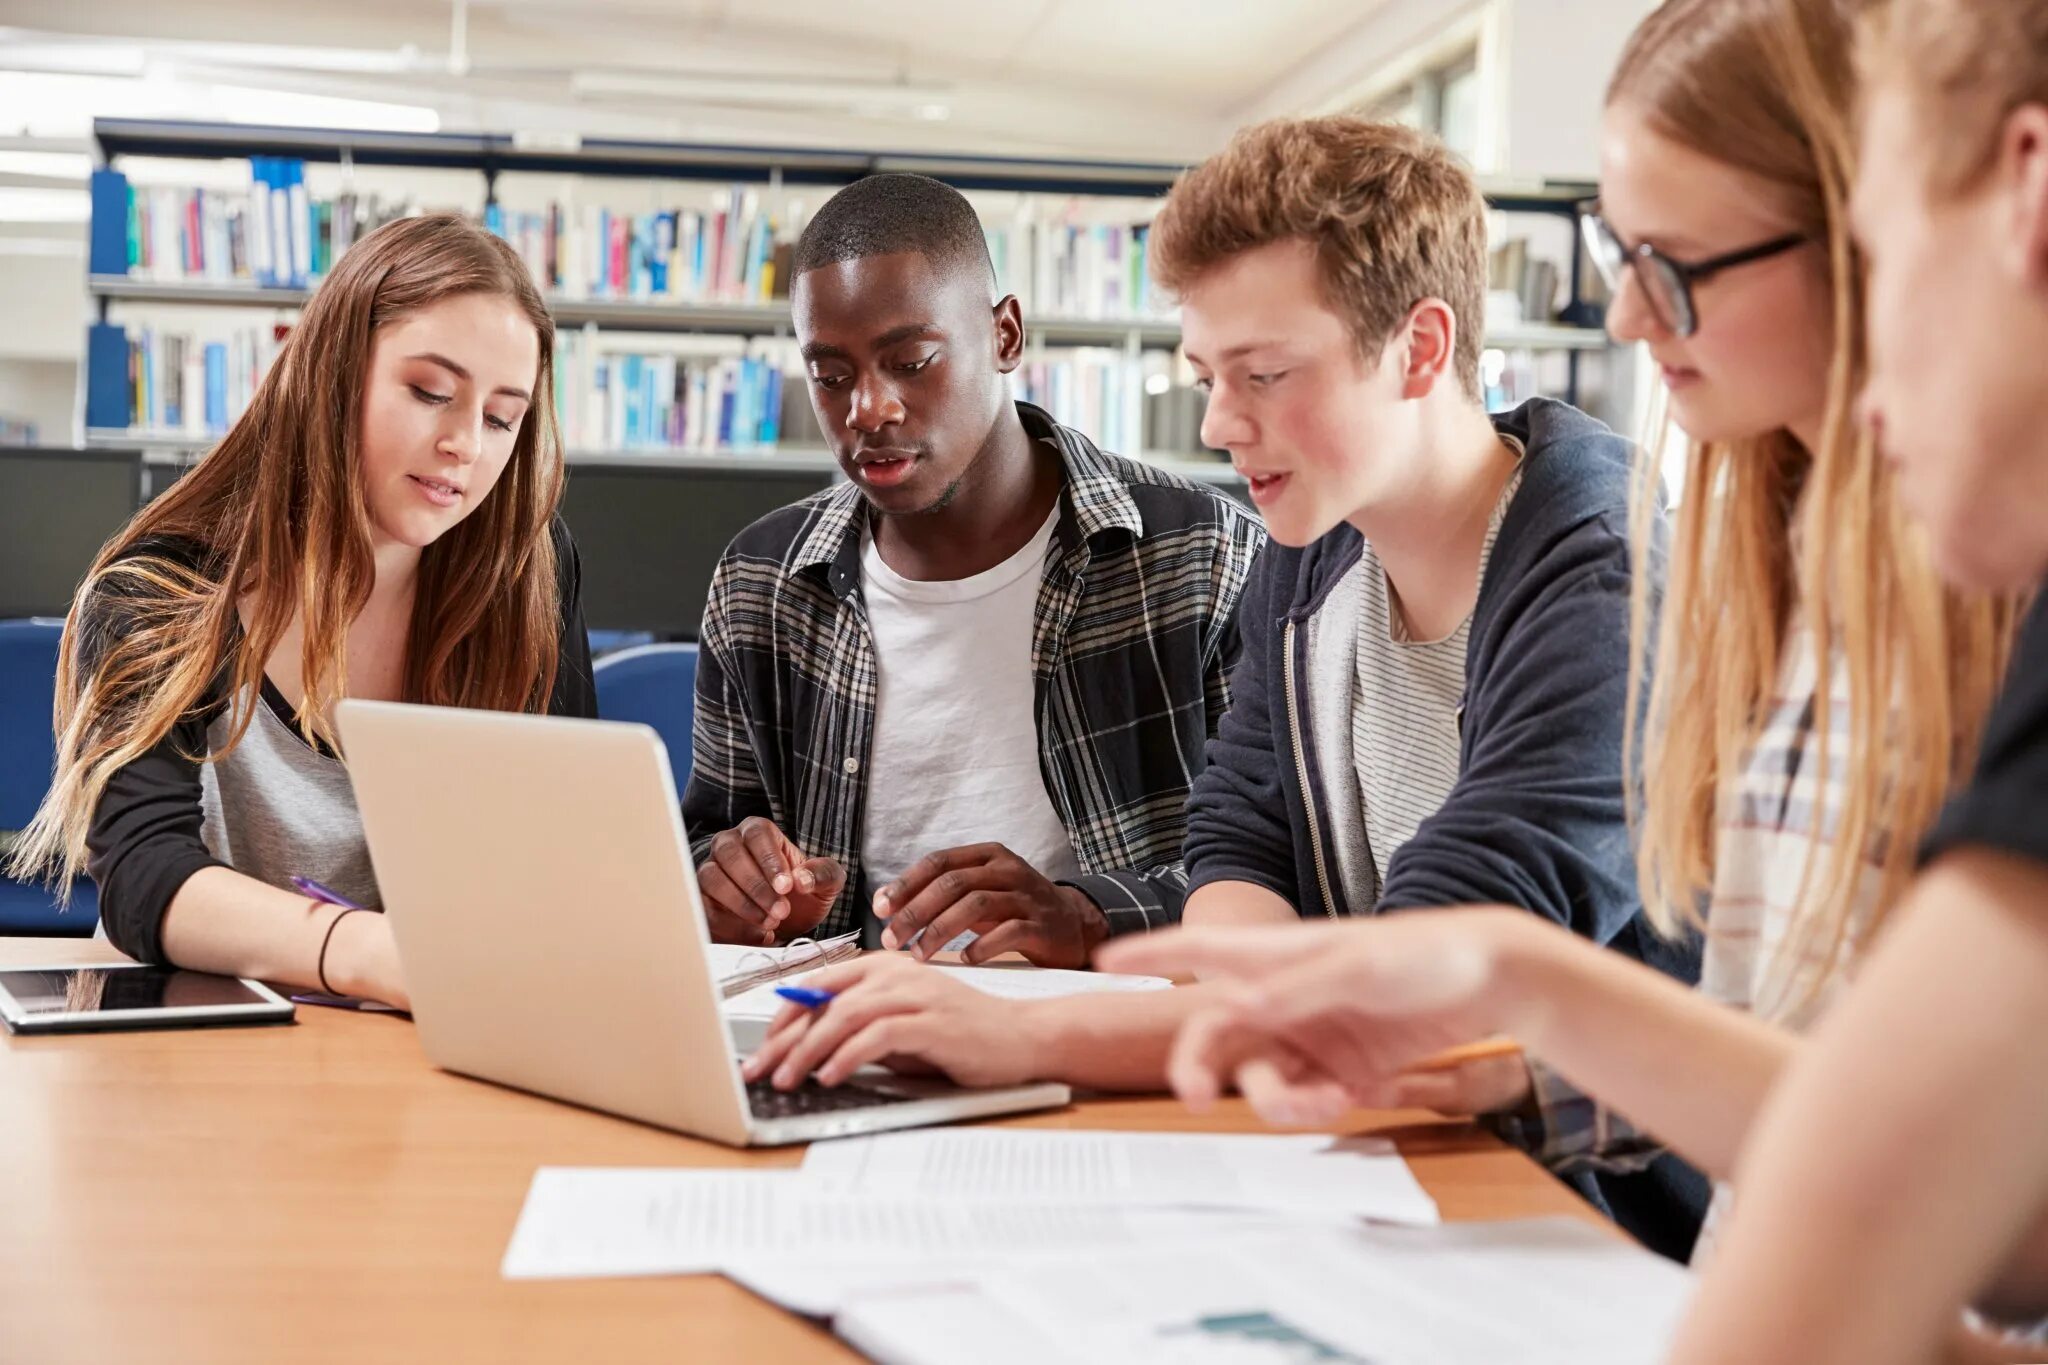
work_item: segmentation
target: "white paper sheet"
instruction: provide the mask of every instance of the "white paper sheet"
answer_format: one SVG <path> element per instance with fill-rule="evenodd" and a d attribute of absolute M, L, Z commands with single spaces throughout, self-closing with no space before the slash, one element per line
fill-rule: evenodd
<path fill-rule="evenodd" d="M 1169 1361 L 1179 1365 L 1287 1365 L 1312 1360 L 1330 1365 L 1567 1365 L 1645 1365 L 1663 1358 L 1691 1285 L 1687 1272 L 1600 1230 L 1571 1220 L 1417 1228 L 1364 1228 L 1207 1239 L 1134 1257 L 1017 1257 L 969 1287 L 958 1282 L 881 1290 L 849 1303 L 835 1325 L 843 1337 L 879 1360 L 907 1365 L 959 1360 L 973 1324 L 980 1323 L 996 1359 L 1071 1362 Z"/>
<path fill-rule="evenodd" d="M 915 1130 L 815 1144 L 807 1154 L 802 1171 L 838 1192 L 901 1200 L 1057 1201 L 1131 1206 L 1234 1208 L 1427 1224 L 1439 1222 L 1438 1209 L 1390 1142 L 1372 1137 L 1339 1138 L 1328 1135 L 1243 1135 L 961 1128 Z"/>
<path fill-rule="evenodd" d="M 1192 1229 L 1216 1226 L 1200 1216 L 1057 1202 L 1007 1205 L 840 1196 L 821 1189 L 797 1171 L 546 1167 L 537 1171 L 500 1268 L 508 1279 L 705 1273 L 737 1265 L 790 1258 L 842 1262 L 872 1259 L 897 1264 L 961 1261 L 1022 1251 L 1114 1247 L 1187 1237 Z"/>

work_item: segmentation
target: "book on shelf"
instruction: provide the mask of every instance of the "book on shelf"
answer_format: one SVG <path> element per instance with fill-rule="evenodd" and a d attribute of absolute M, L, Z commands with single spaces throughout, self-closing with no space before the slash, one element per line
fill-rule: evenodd
<path fill-rule="evenodd" d="M 348 191 L 332 197 L 312 197 L 305 183 L 302 160 L 253 156 L 248 190 L 136 186 L 119 170 L 103 169 L 93 173 L 91 271 L 98 275 L 122 275 L 159 281 L 196 281 L 304 289 L 331 271 L 334 263 L 355 241 L 382 224 L 415 211 L 411 202 Z"/>
<path fill-rule="evenodd" d="M 552 377 L 561 442 L 567 452 L 746 452 L 823 446 L 801 359 L 788 339 L 734 343 L 725 338 L 635 339 L 588 326 L 558 333 Z M 219 437 L 240 417 L 282 344 L 285 325 L 225 326 L 211 333 L 101 323 L 89 334 L 88 428 Z M 1202 396 L 1171 379 L 1169 356 L 1150 351 L 1135 359 L 1103 347 L 1034 355 L 1012 378 L 1012 391 L 1115 453 L 1199 453 Z"/>
<path fill-rule="evenodd" d="M 1044 221 L 1024 216 L 1006 226 L 985 226 L 984 231 L 999 282 L 1018 297 L 1027 316 L 1084 319 L 1163 318 L 1173 315 L 1172 303 L 1151 285 L 1147 262 L 1149 225 Z"/>
<path fill-rule="evenodd" d="M 553 377 L 563 446 L 570 451 L 624 450 L 713 452 L 773 450 L 782 444 L 813 446 L 821 442 L 801 371 L 771 343 L 758 343 L 744 350 L 697 353 L 636 349 L 631 341 L 587 326 L 579 331 L 558 333 Z"/>
<path fill-rule="evenodd" d="M 732 186 L 710 190 L 705 205 L 636 213 L 550 201 L 543 210 L 516 210 L 494 202 L 485 208 L 484 225 L 514 247 L 544 292 L 561 299 L 640 299 L 763 304 L 787 296 L 790 250 L 801 221 L 800 205 L 779 216 L 766 207 L 758 190 Z"/>
<path fill-rule="evenodd" d="M 481 222 L 514 247 L 546 294 L 564 300 L 633 300 L 765 304 L 788 297 L 793 246 L 806 220 L 804 202 L 741 183 L 692 191 L 689 201 L 643 212 L 557 199 L 528 208 L 491 201 L 482 207 Z M 256 156 L 246 190 L 134 184 L 118 169 L 93 174 L 92 272 L 142 279 L 307 288 L 323 278 L 352 243 L 387 221 L 420 211 L 411 199 L 350 191 L 326 197 L 310 192 L 302 159 Z M 1021 198 L 1011 210 L 984 209 L 984 233 L 1001 288 L 1018 296 L 1028 316 L 1098 320 L 1171 317 L 1172 303 L 1152 287 L 1147 269 L 1150 201 L 1137 201 L 1124 221 L 1091 221 L 1106 200 Z"/>
<path fill-rule="evenodd" d="M 124 329 L 112 324 L 96 324 L 89 340 L 95 372 L 106 370 L 113 378 L 97 380 L 88 390 L 87 427 L 210 436 L 222 435 L 246 407 L 282 343 L 277 329 L 269 325 L 226 328 L 210 336 L 148 327 Z"/>
<path fill-rule="evenodd" d="M 1200 445 L 1163 444 L 1157 432 L 1148 431 L 1148 408 L 1158 406 L 1151 400 L 1173 393 L 1171 357 L 1164 352 L 1146 351 L 1134 360 L 1121 351 L 1107 348 L 1074 348 L 1031 355 L 1011 377 L 1017 397 L 1046 409 L 1058 422 L 1084 432 L 1106 450 L 1135 456 L 1142 450 L 1198 450 Z"/>

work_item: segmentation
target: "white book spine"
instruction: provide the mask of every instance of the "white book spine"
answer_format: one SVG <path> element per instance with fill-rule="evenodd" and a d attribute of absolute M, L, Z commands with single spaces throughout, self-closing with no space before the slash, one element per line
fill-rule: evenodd
<path fill-rule="evenodd" d="M 252 273 L 257 285 L 269 285 L 275 282 L 274 254 L 272 241 L 271 190 L 267 183 L 259 179 L 252 183 L 251 209 L 246 224 Z"/>
<path fill-rule="evenodd" d="M 289 200 L 292 248 L 292 282 L 295 287 L 305 287 L 309 281 L 312 259 L 312 247 L 309 194 L 302 180 L 291 185 Z"/>

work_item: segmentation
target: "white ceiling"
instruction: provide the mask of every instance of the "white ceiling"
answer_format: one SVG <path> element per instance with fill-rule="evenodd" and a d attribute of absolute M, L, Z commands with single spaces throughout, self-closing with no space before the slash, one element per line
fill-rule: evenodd
<path fill-rule="evenodd" d="M 444 128 L 544 129 L 593 135 L 1147 158 L 1189 158 L 1210 152 L 1247 111 L 1272 107 L 1292 79 L 1366 36 L 1384 0 L 1018 0 L 1013 4 L 884 0 L 354 0 L 341 6 L 283 0 L 0 0 L 0 71 L 84 71 L 165 89 L 227 85 L 432 107 Z M 0 84 L 0 137 L 33 113 L 24 96 L 9 110 Z M 1358 51 L 1359 75 L 1393 54 Z M 108 103 L 127 98 L 110 85 Z"/>

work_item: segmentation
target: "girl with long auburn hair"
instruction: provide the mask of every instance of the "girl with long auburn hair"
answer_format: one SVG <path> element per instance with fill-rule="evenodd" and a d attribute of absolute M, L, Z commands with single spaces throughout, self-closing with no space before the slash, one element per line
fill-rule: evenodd
<path fill-rule="evenodd" d="M 564 481 L 551 394 L 553 324 L 521 261 L 503 242 L 458 216 L 426 216 L 388 224 L 349 250 L 308 303 L 245 414 L 191 472 L 143 510 L 102 550 L 74 600 L 59 661 L 56 778 L 12 861 L 17 875 L 94 876 L 108 938 L 135 958 L 408 1003 L 392 939 L 381 914 L 354 914 L 284 888 L 302 876 L 372 908 L 377 890 L 330 712 L 343 696 L 587 716 L 596 714 L 575 549 L 556 516 Z"/>
<path fill-rule="evenodd" d="M 1913 852 L 1973 754 L 2012 639 L 2016 599 L 1945 590 L 1853 408 L 1863 379 L 1863 287 L 1846 211 L 1852 172 L 1851 5 L 1845 0 L 1668 0 L 1636 29 L 1610 86 L 1602 136 L 1602 202 L 1587 224 L 1588 245 L 1616 288 L 1608 324 L 1619 340 L 1643 342 L 1663 372 L 1673 418 L 1690 439 L 1661 602 L 1636 574 L 1638 670 L 1636 837 L 1646 908 L 1666 932 L 1705 931 L 1701 989 L 1689 992 L 1613 954 L 1595 952 L 1521 913 L 1484 908 L 1288 932 L 1160 936 L 1107 949 L 1102 966 L 1133 971 L 1222 969 L 1256 984 L 1182 1030 L 1173 1067 L 1177 1089 L 1200 1102 L 1255 1064 L 1293 1077 L 1263 1104 L 1270 1117 L 1319 1123 L 1351 1101 L 1490 1113 L 1559 1168 L 1633 1162 L 1664 1144 L 1725 1182 L 1772 1081 L 1884 927 L 1912 868 Z M 1498 1031 L 1516 1036 L 1530 1059 L 1492 1059 L 1451 1074 L 1404 1076 L 1401 1068 L 1430 1049 Z M 1639 530 L 1641 554 L 1664 552 Z"/>

